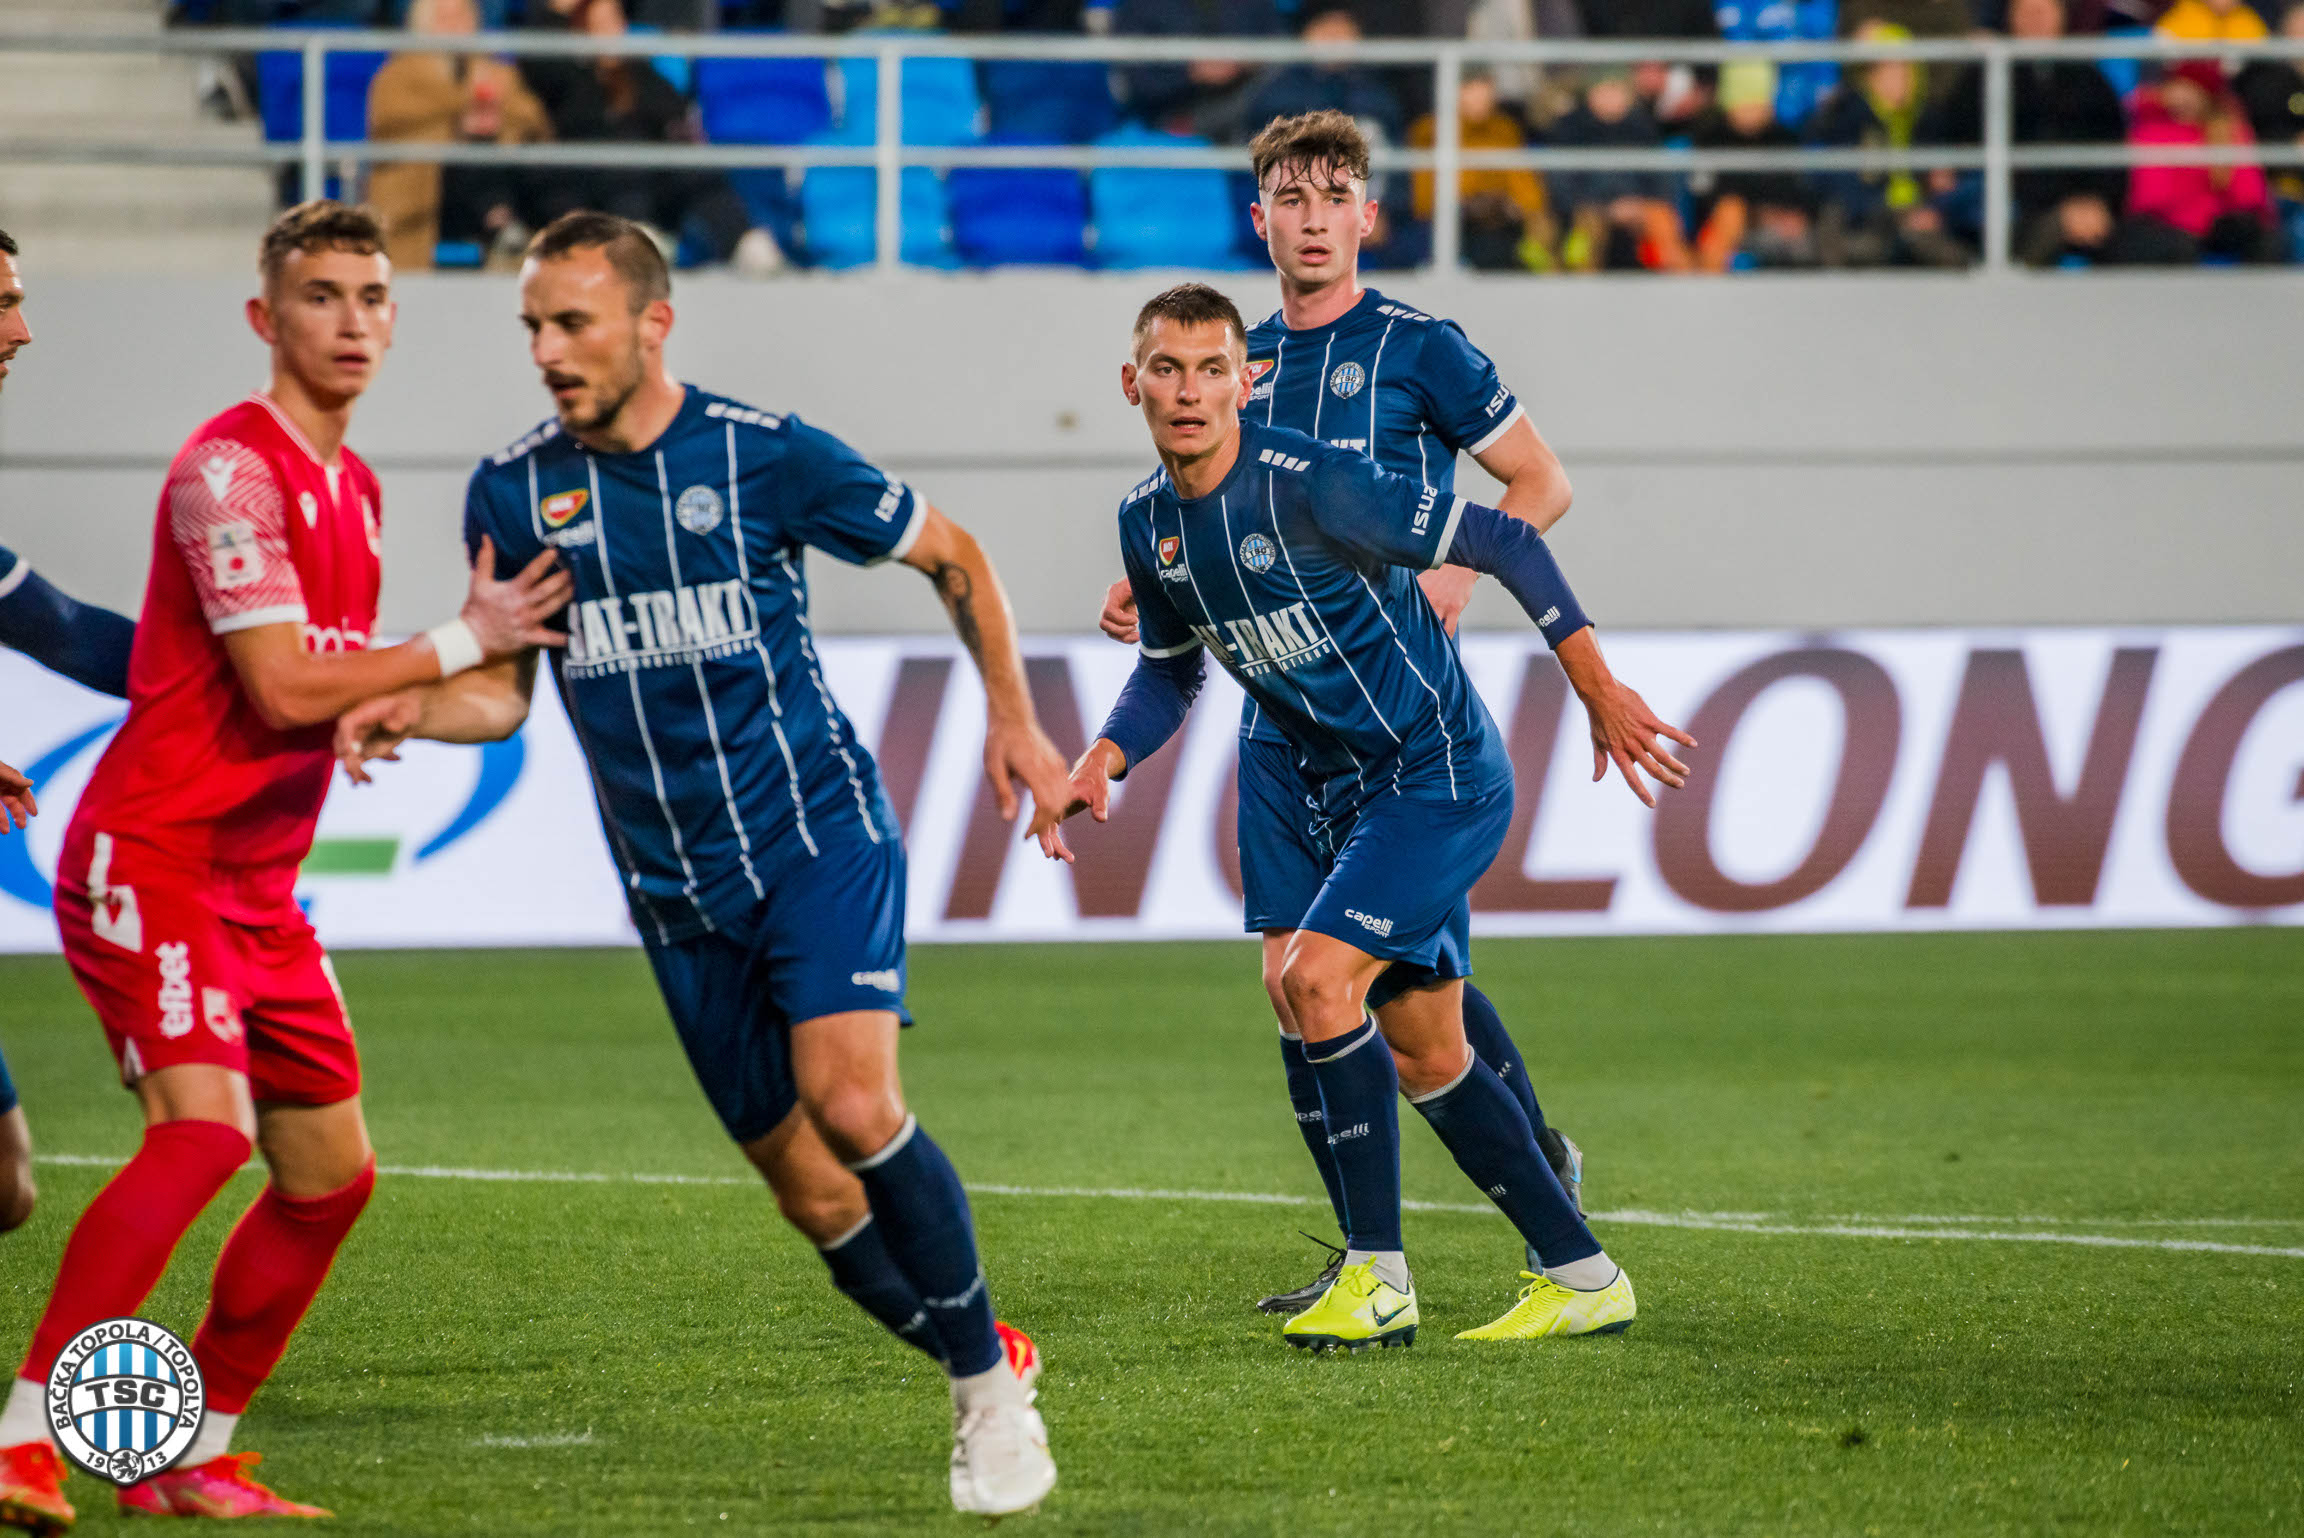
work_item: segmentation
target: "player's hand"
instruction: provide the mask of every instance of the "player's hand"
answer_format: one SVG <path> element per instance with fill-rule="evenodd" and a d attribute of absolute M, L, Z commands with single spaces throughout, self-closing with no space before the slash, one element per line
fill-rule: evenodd
<path fill-rule="evenodd" d="M 1124 576 L 1107 589 L 1099 622 L 1100 629 L 1109 637 L 1124 644 L 1135 645 L 1139 639 L 1137 607 L 1129 580 Z"/>
<path fill-rule="evenodd" d="M 1606 666 L 1589 626 L 1566 639 L 1555 652 L 1587 710 L 1594 749 L 1594 782 L 1602 780 L 1613 761 L 1636 796 L 1649 808 L 1657 806 L 1654 796 L 1641 777 L 1642 771 L 1661 784 L 1682 789 L 1689 769 L 1656 742 L 1660 735 L 1689 748 L 1698 746 L 1694 737 L 1656 716 L 1637 692 L 1617 680 Z"/>
<path fill-rule="evenodd" d="M 1020 809 L 1015 787 L 1018 782 L 1031 794 L 1034 805 L 1026 836 L 1033 837 L 1060 819 L 1066 796 L 1065 764 L 1054 745 L 1033 719 L 1018 720 L 993 719 L 988 725 L 983 766 L 1004 820 L 1014 822 Z"/>
<path fill-rule="evenodd" d="M 1418 574 L 1417 581 L 1427 600 L 1440 619 L 1446 632 L 1452 635 L 1456 633 L 1460 617 L 1467 605 L 1480 574 L 1467 567 L 1444 566 Z"/>
<path fill-rule="evenodd" d="M 352 708 L 337 720 L 333 749 L 351 783 L 360 784 L 373 783 L 364 766 L 372 760 L 398 761 L 398 748 L 416 728 L 421 716 L 421 701 L 414 693 L 400 692 L 374 697 Z"/>
<path fill-rule="evenodd" d="M 0 836 L 6 835 L 12 829 L 25 829 L 38 810 L 31 780 L 5 762 L 0 762 Z"/>
<path fill-rule="evenodd" d="M 467 599 L 461 613 L 490 662 L 519 657 L 535 647 L 566 645 L 565 634 L 547 627 L 545 622 L 565 609 L 574 596 L 573 576 L 559 564 L 556 551 L 544 550 L 517 575 L 498 581 L 493 543 L 484 535 L 473 565 Z"/>
<path fill-rule="evenodd" d="M 1098 739 L 1073 766 L 1062 818 L 1068 818 L 1083 810 L 1088 811 L 1097 822 L 1104 822 L 1109 818 L 1111 775 L 1116 751 L 1106 739 Z M 1037 834 L 1043 853 L 1049 858 L 1074 864 L 1076 857 L 1062 837 L 1060 821 Z"/>

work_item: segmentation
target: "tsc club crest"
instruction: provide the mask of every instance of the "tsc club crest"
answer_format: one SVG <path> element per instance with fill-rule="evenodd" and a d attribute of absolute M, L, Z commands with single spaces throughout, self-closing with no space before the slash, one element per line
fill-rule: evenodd
<path fill-rule="evenodd" d="M 693 485 L 680 494 L 675 506 L 675 517 L 682 528 L 698 536 L 707 535 L 719 526 L 724 516 L 724 504 L 719 494 L 708 486 Z"/>
<path fill-rule="evenodd" d="M 1276 548 L 1271 540 L 1261 533 L 1252 532 L 1243 537 L 1239 547 L 1240 562 L 1251 571 L 1261 574 L 1272 567 L 1277 557 Z"/>
<path fill-rule="evenodd" d="M 188 1453 L 203 1418 L 206 1404 L 200 1370 L 186 1343 L 166 1328 L 138 1318 L 113 1318 L 81 1330 L 60 1353 L 45 1383 L 46 1418 L 64 1455 L 90 1473 L 124 1487 L 165 1472 Z"/>
<path fill-rule="evenodd" d="M 588 491 L 580 489 L 546 497 L 539 505 L 539 515 L 548 527 L 558 529 L 568 524 L 582 512 L 588 500 Z"/>
<path fill-rule="evenodd" d="M 1180 549 L 1180 536 L 1168 536 L 1160 539 L 1158 546 L 1159 559 L 1163 565 L 1173 564 Z"/>
<path fill-rule="evenodd" d="M 1365 371 L 1355 362 L 1345 362 L 1334 369 L 1329 377 L 1329 386 L 1332 393 L 1340 399 L 1349 399 L 1362 389 L 1366 381 Z"/>

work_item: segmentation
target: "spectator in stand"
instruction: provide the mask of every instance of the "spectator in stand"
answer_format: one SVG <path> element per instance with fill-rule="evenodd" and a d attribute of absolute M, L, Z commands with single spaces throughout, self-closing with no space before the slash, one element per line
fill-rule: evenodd
<path fill-rule="evenodd" d="M 1238 59 L 1204 58 L 1181 64 L 1165 63 L 1132 66 L 1121 71 L 1125 101 L 1131 113 L 1148 127 L 1227 140 L 1242 139 L 1248 100 L 1260 78 Z M 1120 36 L 1269 38 L 1287 36 L 1288 27 L 1274 0 L 1120 0 L 1113 14 L 1112 31 Z"/>
<path fill-rule="evenodd" d="M 2285 261 L 2286 246 L 2262 167 L 2247 165 L 2131 166 L 2128 197 L 2129 222 L 2120 233 L 2118 260 L 2182 265 L 2210 256 L 2246 262 Z M 2255 143 L 2245 114 L 2226 84 L 2221 66 L 2213 60 L 2191 59 L 2178 64 L 2155 85 L 2140 89 L 2134 102 L 2129 142 L 2136 145 L 2223 145 Z"/>
<path fill-rule="evenodd" d="M 1718 35 L 1712 0 L 1578 0 L 1578 10 L 1585 35 L 1595 39 L 1714 38 Z"/>
<path fill-rule="evenodd" d="M 612 213 L 645 225 L 669 257 L 689 231 L 702 240 L 711 260 L 732 263 L 739 271 L 761 276 L 781 268 L 782 255 L 769 232 L 753 227 L 749 210 L 726 176 L 712 169 L 557 168 L 526 180 L 530 220 L 537 228 L 568 212 L 588 208 Z M 691 103 L 645 59 L 617 55 L 598 58 L 528 56 L 520 64 L 523 79 L 548 112 L 556 138 L 568 142 L 677 144 L 694 142 L 700 137 Z M 535 25 L 605 37 L 624 37 L 629 30 L 620 0 L 550 0 Z"/>
<path fill-rule="evenodd" d="M 2159 18 L 2154 33 L 2163 39 L 2204 42 L 2248 42 L 2265 40 L 2270 34 L 2263 17 L 2244 0 L 2176 0 Z"/>
<path fill-rule="evenodd" d="M 1398 145 L 1405 127 L 1398 100 L 1375 70 L 1339 59 L 1287 65 L 1265 76 L 1250 98 L 1247 122 L 1256 131 L 1273 119 L 1333 109 L 1353 118 L 1374 146 Z M 1314 0 L 1302 11 L 1298 37 L 1306 44 L 1343 49 L 1362 42 L 1364 34 L 1354 11 L 1340 0 Z"/>
<path fill-rule="evenodd" d="M 1673 177 L 1663 172 L 1562 172 L 1550 182 L 1568 229 L 1561 253 L 1563 265 L 1575 270 L 1688 270 L 1692 264 L 1680 223 Z M 1609 148 L 1654 148 L 1662 143 L 1654 121 L 1639 101 L 1626 70 L 1605 70 L 1587 87 L 1579 104 L 1555 122 L 1550 139 L 1562 147 Z"/>
<path fill-rule="evenodd" d="M 1707 272 L 1727 272 L 1743 255 L 1746 265 L 1762 268 L 1813 267 L 1817 260 L 1811 194 L 1802 175 L 1795 171 L 1733 171 L 1695 177 L 1698 265 Z M 1691 142 L 1698 149 L 1798 149 L 1799 138 L 1777 118 L 1778 68 L 1766 60 L 1738 60 L 1721 68 L 1716 107 L 1698 123 Z"/>
<path fill-rule="evenodd" d="M 1868 26 L 1885 24 L 1903 29 L 1906 37 L 1955 37 L 1971 35 L 1977 28 L 1977 19 L 1968 0 L 1840 0 L 1839 23 L 1842 36 L 1853 39 L 1861 37 Z"/>
<path fill-rule="evenodd" d="M 498 57 L 411 52 L 395 52 L 372 79 L 369 98 L 369 134 L 374 140 L 513 145 L 538 142 L 551 137 L 549 118 L 512 63 Z M 516 267 L 529 233 L 518 217 L 519 179 L 513 167 L 381 162 L 370 171 L 367 200 L 384 223 L 387 253 L 397 270 L 421 270 L 433 266 L 435 247 L 442 241 L 475 243 L 488 253 L 491 265 Z M 407 19 L 409 32 L 420 35 L 462 35 L 477 32 L 483 20 L 475 0 L 412 0 Z"/>
<path fill-rule="evenodd" d="M 2015 251 L 2031 265 L 2046 266 L 2102 254 L 2122 215 L 2128 177 L 2121 168 L 2019 170 L 2012 181 Z M 2113 87 L 2092 60 L 2018 59 L 2011 67 L 2011 139 L 2014 144 L 2119 144 L 2127 135 L 2127 120 Z M 1922 137 L 1933 143 L 1980 145 L 1983 137 L 1983 89 L 1981 76 L 1971 70 L 1930 114 L 1931 125 Z M 2045 42 L 2066 34 L 2065 0 L 2011 0 L 2007 19 L 2012 37 Z"/>
<path fill-rule="evenodd" d="M 1931 199 L 1928 172 L 1910 168 L 1880 172 L 1828 172 L 1819 176 L 1818 250 L 1826 266 L 1913 265 L 1947 267 L 1966 265 L 1972 254 L 1949 233 L 1942 212 Z M 1927 71 L 1914 60 L 1891 58 L 1850 67 L 1841 86 L 1821 105 L 1807 127 L 1806 142 L 1819 147 L 1908 150 L 1927 143 L 1921 131 Z M 1857 41 L 1908 42 L 1911 35 L 1900 25 L 1875 21 L 1859 30 Z"/>
<path fill-rule="evenodd" d="M 2235 91 L 2244 105 L 2254 136 L 2260 144 L 2304 146 L 2304 66 L 2304 61 L 2289 59 L 2258 59 L 2250 61 L 2235 78 Z M 2280 16 L 2280 36 L 2289 39 L 2304 39 L 2304 0 L 2291 0 Z M 2276 189 L 2282 197 L 2304 200 L 2304 176 L 2292 167 L 2273 172 Z"/>
<path fill-rule="evenodd" d="M 1543 183 L 1529 169 L 1464 171 L 1459 174 L 1461 250 L 1468 265 L 1481 270 L 1550 270 L 1554 232 Z M 1485 69 L 1467 69 L 1459 93 L 1459 136 L 1464 149 L 1520 149 L 1526 142 L 1520 126 L 1500 108 L 1495 82 Z M 1414 177 L 1414 206 L 1418 219 L 1429 222 L 1435 213 L 1436 175 L 1419 171 Z M 1436 119 L 1426 114 L 1408 130 L 1411 146 L 1430 149 L 1436 140 Z"/>

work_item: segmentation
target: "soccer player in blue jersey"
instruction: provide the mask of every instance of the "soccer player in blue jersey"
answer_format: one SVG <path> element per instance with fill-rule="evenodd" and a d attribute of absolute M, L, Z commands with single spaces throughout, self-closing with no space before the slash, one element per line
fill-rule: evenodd
<path fill-rule="evenodd" d="M 53 587 L 14 552 L 0 546 L 0 646 L 16 650 L 88 688 L 120 698 L 126 697 L 128 660 L 135 623 L 111 611 L 76 602 Z M 28 1219 L 37 1201 L 28 1124 L 4 1059 L 0 1057 L 0 1233 L 18 1227 Z M 0 388 L 4 388 L 14 357 L 34 339 L 23 310 L 25 295 L 16 240 L 0 230 Z M 38 809 L 32 780 L 5 762 L 0 762 L 0 835 L 25 828 Z"/>
<path fill-rule="evenodd" d="M 1348 1253 L 1335 1281 L 1282 1330 L 1290 1344 L 1322 1349 L 1410 1342 L 1421 1319 L 1401 1237 L 1396 1095 L 1404 1091 L 1469 1177 L 1511 1220 L 1542 1263 L 1504 1316 L 1459 1338 L 1515 1339 L 1619 1331 L 1632 1322 L 1632 1285 L 1591 1234 L 1538 1147 L 1529 1117 L 1466 1039 L 1462 1008 L 1471 887 L 1495 857 L 1512 814 L 1512 771 L 1499 734 L 1411 573 L 1452 563 L 1497 576 L 1544 633 L 1589 714 L 1594 738 L 1644 802 L 1654 804 L 1641 775 L 1678 787 L 1687 771 L 1656 739 L 1690 740 L 1611 675 L 1573 591 L 1530 524 L 1388 471 L 1355 451 L 1242 418 L 1252 390 L 1243 323 L 1229 299 L 1193 283 L 1159 294 L 1141 310 L 1122 388 L 1144 412 L 1163 466 L 1120 506 L 1122 558 L 1136 595 L 1141 635 L 1138 663 L 1098 738 L 1075 767 L 1068 809 L 1105 814 L 1111 784 L 1179 729 L 1212 653 L 1281 733 L 1317 796 L 1311 833 L 1326 855 L 1323 880 L 1295 921 L 1279 973 L 1285 1009 L 1304 1042 L 1334 1156 Z M 1041 836 L 1048 854 L 1069 859 L 1059 829 Z"/>
<path fill-rule="evenodd" d="M 1005 816 L 1017 814 L 1016 780 L 1034 795 L 1033 830 L 1052 826 L 1068 795 L 1064 764 L 1033 715 L 1007 601 L 989 559 L 966 531 L 827 432 L 675 381 L 662 356 L 673 319 L 666 266 L 644 231 L 624 220 L 583 212 L 538 234 L 522 271 L 522 318 L 558 415 L 479 467 L 467 492 L 466 545 L 523 561 L 556 548 L 577 584 L 553 675 L 592 774 L 604 831 L 664 997 L 696 1074 L 727 1131 L 771 1185 L 784 1215 L 819 1248 L 838 1288 L 949 1373 L 956 1427 L 949 1486 L 957 1509 L 994 1516 L 1034 1506 L 1057 1478 L 1029 1386 L 1038 1366 L 1029 1341 L 995 1322 L 963 1188 L 950 1162 L 905 1107 L 896 1067 L 905 1008 L 905 851 L 873 760 L 828 691 L 811 635 L 803 554 L 810 546 L 856 564 L 898 561 L 928 574 L 983 677 L 989 715 L 984 765 Z M 507 737 L 527 715 L 534 656 L 371 702 L 343 718 L 337 742 L 350 770 L 408 736 L 467 742 Z"/>
<path fill-rule="evenodd" d="M 1568 510 L 1572 488 L 1561 466 L 1495 368 L 1454 323 L 1434 319 L 1360 284 L 1357 255 L 1378 214 L 1368 192 L 1371 150 L 1361 129 L 1343 112 L 1323 111 L 1273 120 L 1249 146 L 1260 199 L 1250 214 L 1280 276 L 1282 308 L 1247 333 L 1251 420 L 1300 431 L 1370 457 L 1387 469 L 1451 493 L 1458 453 L 1467 453 L 1505 489 L 1496 506 L 1545 532 Z M 1237 835 L 1246 930 L 1263 934 L 1263 981 L 1280 1027 L 1280 1046 L 1294 1118 L 1343 1225 L 1336 1169 L 1303 1039 L 1293 1030 L 1279 976 L 1296 921 L 1325 877 L 1327 863 L 1306 811 L 1318 788 L 1304 779 L 1284 738 L 1251 697 L 1244 702 L 1239 746 Z M 1544 1120 L 1524 1059 L 1491 1000 L 1468 980 L 1463 991 L 1466 1029 L 1474 1050 L 1513 1092 L 1557 1175 L 1582 1210 L 1583 1150 Z M 1422 591 L 1451 633 L 1479 574 L 1450 565 L 1419 575 Z M 1299 1311 L 1333 1283 L 1344 1252 L 1336 1251 L 1313 1282 L 1260 1299 L 1258 1308 L 1283 1315 Z M 1125 576 L 1109 590 L 1101 623 L 1108 634 L 1134 645 L 1136 620 L 1129 581 Z"/>

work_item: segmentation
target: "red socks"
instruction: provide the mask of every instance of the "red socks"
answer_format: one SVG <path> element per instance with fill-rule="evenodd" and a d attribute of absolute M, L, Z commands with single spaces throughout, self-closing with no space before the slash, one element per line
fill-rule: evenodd
<path fill-rule="evenodd" d="M 212 1121 L 180 1120 L 147 1127 L 139 1152 L 116 1174 L 81 1215 L 67 1243 L 53 1290 L 18 1376 L 43 1381 L 61 1350 L 79 1330 L 106 1319 L 135 1314 L 162 1275 L 175 1247 L 197 1216 L 248 1159 L 252 1142 L 235 1127 Z"/>
<path fill-rule="evenodd" d="M 268 1184 L 235 1228 L 218 1258 L 208 1314 L 192 1344 L 212 1408 L 237 1415 L 272 1370 L 330 1270 L 335 1254 L 372 1194 L 376 1174 L 372 1159 L 357 1178 L 337 1191 L 310 1198 L 288 1197 Z"/>

